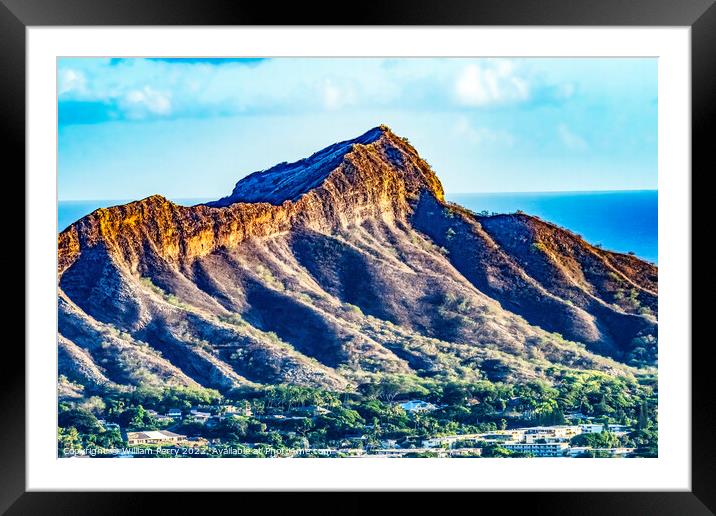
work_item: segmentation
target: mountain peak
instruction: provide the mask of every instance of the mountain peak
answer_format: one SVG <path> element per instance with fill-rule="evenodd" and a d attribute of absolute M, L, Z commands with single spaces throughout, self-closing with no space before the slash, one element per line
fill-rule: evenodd
<path fill-rule="evenodd" d="M 627 364 L 657 364 L 657 268 L 632 257 L 596 248 L 568 231 L 527 216 L 482 217 L 444 201 L 440 180 L 406 140 L 380 125 L 354 139 L 336 143 L 303 160 L 256 173 L 238 182 L 231 196 L 209 206 L 179 206 L 158 195 L 123 205 L 99 209 L 73 224 L 58 236 L 60 373 L 85 385 L 200 385 L 228 392 L 245 385 L 286 383 L 334 389 L 352 388 L 370 375 L 398 374 L 444 380 L 553 381 L 569 369 L 630 375 Z"/>
<path fill-rule="evenodd" d="M 278 206 L 286 201 L 294 201 L 303 195 L 323 185 L 332 173 L 342 166 L 351 162 L 351 158 L 357 158 L 361 146 L 370 147 L 374 155 L 363 164 L 374 168 L 401 169 L 406 174 L 415 174 L 428 177 L 426 184 L 438 197 L 442 199 L 442 187 L 427 163 L 422 160 L 406 138 L 397 137 L 387 125 L 381 124 L 352 139 L 332 144 L 306 158 L 291 163 L 283 162 L 268 169 L 251 173 L 238 182 L 229 196 L 207 204 L 214 207 L 223 207 L 239 202 L 267 202 Z M 412 166 L 408 170 L 405 165 L 409 162 Z"/>

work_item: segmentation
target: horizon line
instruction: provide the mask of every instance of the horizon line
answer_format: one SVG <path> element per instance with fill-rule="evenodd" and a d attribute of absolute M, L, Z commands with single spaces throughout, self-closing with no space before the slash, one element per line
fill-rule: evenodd
<path fill-rule="evenodd" d="M 481 195 L 498 194 L 535 194 L 558 193 L 604 193 L 627 192 L 658 192 L 658 188 L 635 188 L 633 189 L 611 189 L 589 190 L 532 190 L 476 191 L 455 191 L 445 192 L 445 196 L 454 195 L 460 195 L 477 194 Z M 88 202 L 95 201 L 118 202 L 127 201 L 129 198 L 117 198 L 113 199 L 103 198 L 65 199 L 57 198 L 57 202 Z M 149 194 L 133 200 L 139 200 L 144 199 L 153 195 L 161 195 L 171 201 L 171 198 L 188 200 L 201 199 L 213 199 L 215 196 L 201 196 L 185 197 L 175 196 L 169 197 L 163 194 Z"/>

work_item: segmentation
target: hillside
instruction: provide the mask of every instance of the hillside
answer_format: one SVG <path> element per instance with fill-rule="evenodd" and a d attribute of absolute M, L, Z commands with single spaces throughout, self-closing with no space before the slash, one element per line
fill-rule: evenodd
<path fill-rule="evenodd" d="M 408 142 L 381 125 L 353 140 L 337 143 L 303 160 L 251 174 L 238 182 L 230 195 L 206 205 L 181 207 L 157 195 L 130 204 L 97 210 L 64 230 L 58 237 L 59 327 L 59 373 L 84 386 L 122 388 L 139 385 L 199 385 L 225 391 L 247 385 L 288 383 L 344 390 L 379 375 L 401 374 L 426 377 L 522 381 L 534 378 L 550 380 L 557 370 L 588 369 L 629 376 L 633 365 L 651 366 L 656 364 L 657 318 L 657 267 L 633 257 L 596 248 L 570 232 L 527 214 L 480 216 L 446 201 L 439 178 Z"/>

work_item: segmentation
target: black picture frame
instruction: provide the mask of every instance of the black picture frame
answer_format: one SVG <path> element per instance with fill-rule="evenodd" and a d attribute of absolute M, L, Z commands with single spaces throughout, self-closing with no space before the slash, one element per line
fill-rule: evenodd
<path fill-rule="evenodd" d="M 598 26 L 687 26 L 691 28 L 692 120 L 692 167 L 691 178 L 716 170 L 710 136 L 714 134 L 716 99 L 716 0 L 461 0 L 402 0 L 378 4 L 345 6 L 296 3 L 275 4 L 221 0 L 147 0 L 0 0 L 0 119 L 1 141 L 6 144 L 5 163 L 11 158 L 16 170 L 25 170 L 25 90 L 26 28 L 31 26 L 136 25 L 428 25 Z M 687 492 L 493 493 L 479 493 L 480 502 L 526 506 L 533 513 L 562 514 L 714 514 L 716 510 L 716 453 L 713 445 L 716 405 L 710 373 L 709 342 L 692 340 L 692 490 Z M 51 493 L 25 492 L 25 355 L 16 341 L 14 350 L 3 356 L 0 395 L 3 419 L 0 431 L 0 511 L 9 514 L 96 514 L 140 512 L 156 496 L 148 493 Z M 180 509 L 182 514 L 198 501 L 207 511 L 206 498 L 185 493 L 162 497 L 163 513 Z M 367 512 L 377 506 L 372 495 L 345 494 L 341 512 Z M 274 510 L 285 504 L 304 505 L 304 495 L 263 495 Z M 424 502 L 420 495 L 398 502 L 401 512 Z M 694 224 L 703 219 L 697 209 L 691 211 Z M 225 495 L 212 494 L 210 498 L 224 504 Z M 692 271 L 702 270 L 695 261 L 692 248 Z M 257 502 L 242 494 L 243 505 Z M 381 509 L 390 509 L 389 502 L 380 501 Z M 18 243 L 24 236 L 12 235 Z"/>

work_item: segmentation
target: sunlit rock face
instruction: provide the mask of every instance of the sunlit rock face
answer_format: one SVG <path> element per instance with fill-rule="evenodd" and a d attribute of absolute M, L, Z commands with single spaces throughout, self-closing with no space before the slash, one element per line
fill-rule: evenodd
<path fill-rule="evenodd" d="M 84 385 L 201 385 L 225 391 L 248 384 L 287 383 L 349 389 L 376 372 L 470 379 L 549 379 L 550 368 L 597 369 L 630 376 L 629 359 L 636 347 L 643 348 L 655 364 L 657 317 L 657 267 L 633 257 L 596 248 L 570 232 L 526 214 L 483 217 L 445 201 L 440 179 L 407 141 L 381 125 L 353 140 L 337 143 L 303 160 L 248 175 L 237 183 L 231 195 L 204 205 L 181 207 L 158 195 L 120 206 L 97 210 L 64 230 L 58 237 L 60 372 Z"/>

